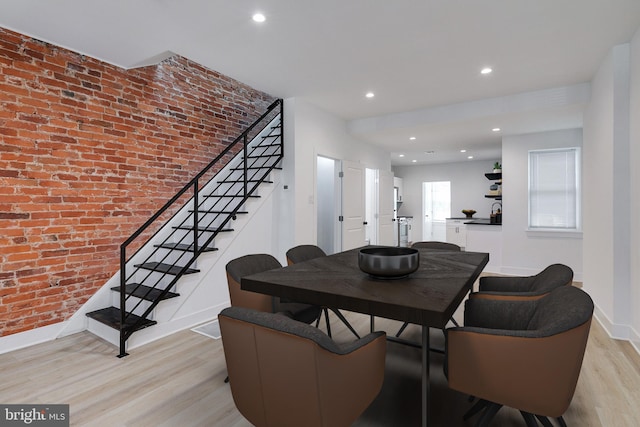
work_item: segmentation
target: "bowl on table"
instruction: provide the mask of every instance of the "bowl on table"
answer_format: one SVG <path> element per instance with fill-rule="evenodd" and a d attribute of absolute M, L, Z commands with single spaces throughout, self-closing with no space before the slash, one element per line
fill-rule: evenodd
<path fill-rule="evenodd" d="M 402 247 L 368 247 L 360 250 L 358 256 L 359 268 L 364 272 L 376 278 L 387 279 L 396 279 L 406 277 L 417 270 L 419 266 L 419 252 L 417 249 Z"/>
<path fill-rule="evenodd" d="M 461 211 L 467 218 L 472 218 L 476 211 L 471 209 L 465 209 Z"/>

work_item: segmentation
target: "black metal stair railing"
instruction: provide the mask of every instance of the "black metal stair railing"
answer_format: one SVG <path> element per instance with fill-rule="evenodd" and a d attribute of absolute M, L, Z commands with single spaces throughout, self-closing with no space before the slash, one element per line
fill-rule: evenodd
<path fill-rule="evenodd" d="M 126 356 L 126 342 L 134 332 L 157 323 L 148 317 L 162 300 L 178 296 L 173 290 L 180 277 L 200 271 L 193 265 L 202 253 L 218 250 L 211 244 L 218 235 L 234 231 L 229 225 L 240 215 L 247 213 L 243 208 L 246 201 L 253 197 L 260 197 L 255 194 L 259 185 L 266 181 L 273 169 L 280 169 L 279 164 L 283 157 L 282 118 L 282 100 L 276 100 L 264 114 L 228 146 L 120 246 L 120 286 L 112 289 L 120 292 L 119 310 L 119 319 L 116 323 L 120 333 L 120 357 Z M 141 236 L 147 238 L 131 256 L 127 258 L 127 248 Z M 152 243 L 153 248 L 143 261 L 135 264 L 131 261 Z M 224 159 L 235 154 L 227 169 L 223 169 Z M 176 210 L 168 222 L 163 218 Z M 210 179 L 205 178 L 210 174 L 214 174 Z"/>

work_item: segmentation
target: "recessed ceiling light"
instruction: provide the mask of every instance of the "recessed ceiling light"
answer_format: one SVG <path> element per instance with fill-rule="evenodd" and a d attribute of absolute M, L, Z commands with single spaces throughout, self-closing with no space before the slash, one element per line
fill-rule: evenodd
<path fill-rule="evenodd" d="M 434 154 L 436 152 L 432 150 L 427 151 L 423 152 L 428 155 Z"/>
<path fill-rule="evenodd" d="M 466 158 L 470 159 L 473 159 L 473 156 L 469 156 Z"/>
<path fill-rule="evenodd" d="M 264 14 L 260 13 L 255 13 L 252 17 L 253 21 L 258 22 L 265 22 L 266 18 Z"/>
<path fill-rule="evenodd" d="M 501 128 L 497 127 L 492 129 L 493 132 L 497 132 L 501 131 Z"/>
<path fill-rule="evenodd" d="M 411 161 L 414 163 L 416 163 L 418 161 L 414 159 L 414 160 Z"/>
<path fill-rule="evenodd" d="M 376 95 L 373 92 L 369 92 L 365 94 L 366 98 L 372 98 Z"/>
<path fill-rule="evenodd" d="M 482 73 L 480 74 L 486 75 L 492 73 L 492 68 L 486 67 L 484 68 L 480 71 Z"/>
<path fill-rule="evenodd" d="M 399 158 L 400 156 L 401 158 L 406 156 L 403 154 L 399 154 Z"/>
<path fill-rule="evenodd" d="M 416 138 L 417 137 L 413 136 L 408 139 L 410 140 L 416 140 Z"/>
<path fill-rule="evenodd" d="M 461 149 L 460 152 L 462 153 L 464 153 L 468 150 L 464 149 Z"/>

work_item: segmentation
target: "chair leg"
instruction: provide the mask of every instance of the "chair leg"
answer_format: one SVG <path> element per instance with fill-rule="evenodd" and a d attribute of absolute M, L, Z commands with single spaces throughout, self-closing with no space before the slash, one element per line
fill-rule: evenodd
<path fill-rule="evenodd" d="M 538 415 L 535 415 L 535 416 L 541 424 L 545 427 L 553 427 L 553 425 L 549 420 L 547 417 Z"/>
<path fill-rule="evenodd" d="M 406 321 L 401 327 L 397 333 L 396 333 L 395 337 L 399 337 L 406 328 L 408 325 L 408 324 Z"/>
<path fill-rule="evenodd" d="M 488 402 L 488 406 L 485 410 L 482 415 L 478 420 L 475 427 L 487 427 L 490 422 L 500 409 L 503 405 L 495 403 Z"/>
<path fill-rule="evenodd" d="M 229 376 L 227 375 L 228 376 L 224 379 L 224 383 L 229 383 Z"/>
<path fill-rule="evenodd" d="M 520 411 L 520 412 L 526 423 L 528 427 L 538 427 L 538 423 L 535 418 L 533 414 L 524 411 Z"/>
<path fill-rule="evenodd" d="M 327 331 L 327 335 L 331 338 L 332 337 L 331 332 L 329 317 L 327 308 L 325 307 L 323 307 L 323 311 L 324 313 Z"/>
<path fill-rule="evenodd" d="M 336 309 L 331 309 L 331 310 L 347 327 L 359 340 L 360 336 L 359 335 L 348 321 L 340 311 Z"/>
<path fill-rule="evenodd" d="M 453 323 L 455 327 L 459 327 L 459 325 L 457 321 L 452 317 L 450 318 L 452 319 L 450 319 L 452 323 Z"/>
<path fill-rule="evenodd" d="M 557 420 L 561 427 L 567 427 L 567 425 L 564 420 L 562 416 L 561 416 L 557 418 Z"/>
<path fill-rule="evenodd" d="M 491 403 L 483 399 L 479 399 L 468 411 L 464 414 L 463 419 L 466 420 L 473 416 L 479 412 L 487 407 L 487 406 Z"/>

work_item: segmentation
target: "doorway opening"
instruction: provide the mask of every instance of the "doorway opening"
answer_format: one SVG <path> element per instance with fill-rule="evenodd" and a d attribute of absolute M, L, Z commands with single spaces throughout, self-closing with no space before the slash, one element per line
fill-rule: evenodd
<path fill-rule="evenodd" d="M 340 161 L 322 156 L 317 156 L 317 174 L 316 187 L 317 201 L 316 205 L 317 213 L 317 244 L 325 253 L 330 254 L 336 253 L 341 251 L 342 244 L 341 239 L 341 227 L 338 219 L 340 215 L 341 209 L 340 203 L 341 197 L 341 186 L 339 175 L 341 168 Z"/>
<path fill-rule="evenodd" d="M 435 182 L 423 182 L 423 226 L 422 239 L 425 241 L 446 241 L 446 218 L 451 217 L 451 200 L 450 181 L 439 181 Z"/>

